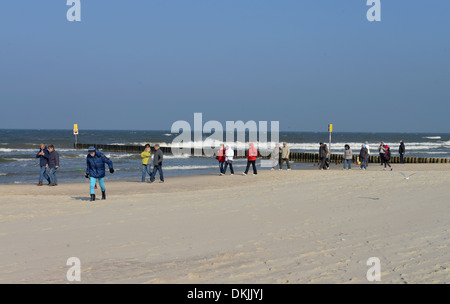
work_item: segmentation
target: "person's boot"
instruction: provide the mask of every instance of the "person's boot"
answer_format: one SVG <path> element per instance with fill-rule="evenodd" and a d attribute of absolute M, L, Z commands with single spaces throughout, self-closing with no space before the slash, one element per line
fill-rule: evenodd
<path fill-rule="evenodd" d="M 105 200 L 106 199 L 106 195 L 105 191 L 102 191 L 102 200 Z"/>
<path fill-rule="evenodd" d="M 38 186 L 42 186 L 43 184 L 44 183 L 40 182 L 36 185 Z"/>
<path fill-rule="evenodd" d="M 91 194 L 90 202 L 91 201 L 95 201 L 95 194 Z"/>

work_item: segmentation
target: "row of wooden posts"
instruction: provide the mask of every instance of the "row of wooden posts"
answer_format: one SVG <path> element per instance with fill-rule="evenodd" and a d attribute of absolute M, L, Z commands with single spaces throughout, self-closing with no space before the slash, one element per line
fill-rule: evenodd
<path fill-rule="evenodd" d="M 310 162 L 314 163 L 319 162 L 319 155 L 320 154 L 316 153 L 290 152 L 290 160 L 301 162 Z M 407 163 L 450 163 L 450 159 L 444 158 L 435 158 L 413 157 L 404 157 L 404 162 Z M 331 163 L 344 163 L 344 158 L 343 154 L 331 154 L 331 160 L 330 158 Z M 374 156 L 372 155 L 368 158 L 369 163 L 381 163 L 381 157 L 378 155 Z M 400 163 L 400 156 L 395 156 L 390 158 L 390 163 Z M 352 162 L 356 163 L 358 159 L 358 155 L 353 155 Z"/>
<path fill-rule="evenodd" d="M 102 151 L 109 152 L 136 153 L 140 153 L 144 150 L 144 146 L 126 145 L 114 145 L 92 144 L 85 144 L 77 143 L 75 147 L 78 149 L 82 149 L 87 150 L 91 145 Z M 319 162 L 319 153 L 291 152 L 289 159 L 294 162 L 311 163 L 315 163 Z M 446 158 L 435 158 L 413 157 L 404 157 L 404 163 L 450 163 L 450 159 Z M 344 159 L 343 154 L 331 154 L 331 163 L 343 163 Z M 380 163 L 381 161 L 379 155 L 373 156 L 369 156 L 369 163 Z M 164 154 L 172 154 L 172 147 L 159 147 Z M 190 155 L 204 155 L 201 149 L 197 149 L 192 148 Z M 400 156 L 393 156 L 390 161 L 392 163 L 400 163 Z M 244 155 L 240 156 L 238 154 L 235 150 L 235 158 L 244 158 Z M 357 161 L 358 157 L 357 155 L 353 155 L 353 163 Z M 271 158 L 269 156 L 261 158 Z M 154 147 L 152 147 L 152 151 L 154 151 Z"/>

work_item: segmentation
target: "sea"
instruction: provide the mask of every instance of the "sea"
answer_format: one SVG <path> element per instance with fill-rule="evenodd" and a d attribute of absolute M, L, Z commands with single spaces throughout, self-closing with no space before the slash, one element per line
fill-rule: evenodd
<path fill-rule="evenodd" d="M 87 151 L 74 149 L 75 137 L 72 130 L 22 130 L 0 129 L 0 184 L 24 184 L 37 183 L 39 175 L 39 160 L 35 157 L 39 150 L 40 143 L 53 144 L 60 155 L 60 167 L 57 171 L 58 183 L 82 182 L 87 181 L 78 169 L 85 170 Z M 399 140 L 403 140 L 406 147 L 406 156 L 417 157 L 427 157 L 450 158 L 450 133 L 441 134 L 435 133 L 355 133 L 333 132 L 331 136 L 331 153 L 343 153 L 345 144 L 349 144 L 354 151 L 359 151 L 362 144 L 367 142 L 372 155 L 377 155 L 380 142 L 384 142 L 392 147 L 393 157 L 398 155 Z M 171 146 L 173 141 L 180 134 L 174 134 L 167 130 L 158 131 L 108 130 L 83 130 L 77 136 L 77 142 L 87 144 L 130 145 L 160 144 L 160 146 Z M 165 177 L 184 175 L 217 174 L 219 170 L 217 160 L 213 157 L 196 157 L 188 155 L 179 155 L 165 154 L 164 159 L 164 173 Z M 141 159 L 139 154 L 106 152 L 104 153 L 114 162 L 115 174 L 107 173 L 106 180 L 141 180 Z M 286 142 L 292 151 L 305 152 L 318 152 L 319 142 L 329 143 L 329 132 L 279 132 L 278 142 Z M 234 163 L 235 172 L 240 173 L 245 169 L 246 159 L 236 159 Z M 211 134 L 205 134 L 202 142 L 192 142 L 193 146 L 197 147 L 208 141 Z M 312 164 L 295 163 L 292 168 L 304 168 L 312 166 Z M 269 170 L 269 168 L 260 167 L 260 170 Z M 271 140 L 270 132 L 266 139 Z M 235 141 L 235 145 L 240 143 Z"/>

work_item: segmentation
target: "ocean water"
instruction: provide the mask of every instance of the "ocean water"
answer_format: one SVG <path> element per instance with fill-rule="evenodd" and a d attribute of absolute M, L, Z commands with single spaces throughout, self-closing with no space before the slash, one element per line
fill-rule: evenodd
<path fill-rule="evenodd" d="M 60 155 L 60 167 L 57 172 L 58 183 L 86 181 L 79 169 L 85 170 L 87 151 L 74 149 L 74 136 L 71 130 L 4 130 L 0 131 L 0 183 L 37 183 L 39 174 L 39 160 L 34 157 L 39 149 L 40 143 L 53 144 Z M 396 133 L 332 133 L 331 153 L 343 153 L 345 143 L 349 144 L 354 151 L 359 151 L 362 143 L 368 142 L 372 154 L 376 156 L 378 147 L 381 140 L 392 147 L 393 156 L 398 156 L 398 148 L 400 139 L 405 142 L 407 156 L 424 157 L 450 158 L 450 134 Z M 139 131 L 85 130 L 78 135 L 78 142 L 88 144 L 144 145 L 149 142 L 152 146 L 157 143 L 163 146 L 170 146 L 173 140 L 179 134 L 172 134 L 168 131 Z M 215 158 L 168 155 L 164 155 L 164 176 L 206 174 L 218 173 L 218 164 Z M 129 179 L 141 180 L 141 160 L 139 154 L 104 152 L 113 161 L 116 172 L 112 174 L 107 173 L 106 180 Z M 286 142 L 292 151 L 305 152 L 318 152 L 319 142 L 328 143 L 329 134 L 324 132 L 279 132 L 279 142 Z M 237 159 L 234 163 L 235 171 L 239 173 L 245 169 L 246 159 Z M 310 164 L 294 164 L 294 168 L 313 166 Z M 208 134 L 202 139 L 211 144 L 218 143 L 207 139 Z M 192 142 L 193 146 L 198 147 L 202 142 Z M 266 137 L 270 140 L 270 132 Z M 235 145 L 241 142 L 236 140 Z M 269 168 L 260 168 L 261 171 Z"/>

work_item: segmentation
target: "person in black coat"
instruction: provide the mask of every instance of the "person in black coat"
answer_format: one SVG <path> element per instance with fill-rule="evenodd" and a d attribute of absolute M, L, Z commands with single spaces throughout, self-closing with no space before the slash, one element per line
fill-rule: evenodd
<path fill-rule="evenodd" d="M 404 163 L 405 147 L 405 146 L 403 142 L 404 141 L 400 141 L 399 151 L 400 159 L 400 163 Z"/>
<path fill-rule="evenodd" d="M 162 167 L 163 157 L 163 153 L 160 148 L 159 144 L 155 144 L 155 150 L 153 160 L 153 171 L 151 176 L 150 181 L 152 184 L 154 182 L 156 177 L 156 173 L 159 172 L 160 178 L 160 183 L 164 183 L 164 179 Z M 226 168 L 223 170 L 226 171 Z"/>
<path fill-rule="evenodd" d="M 321 170 L 328 169 L 327 164 L 328 150 L 325 144 L 321 142 L 320 144 L 319 153 L 319 157 L 320 161 L 319 168 Z"/>
<path fill-rule="evenodd" d="M 55 150 L 53 145 L 49 145 L 48 148 L 49 153 L 48 156 L 48 161 L 49 175 L 48 173 L 49 181 L 49 186 L 57 186 L 58 184 L 56 175 L 56 171 L 59 167 L 59 153 Z"/>

